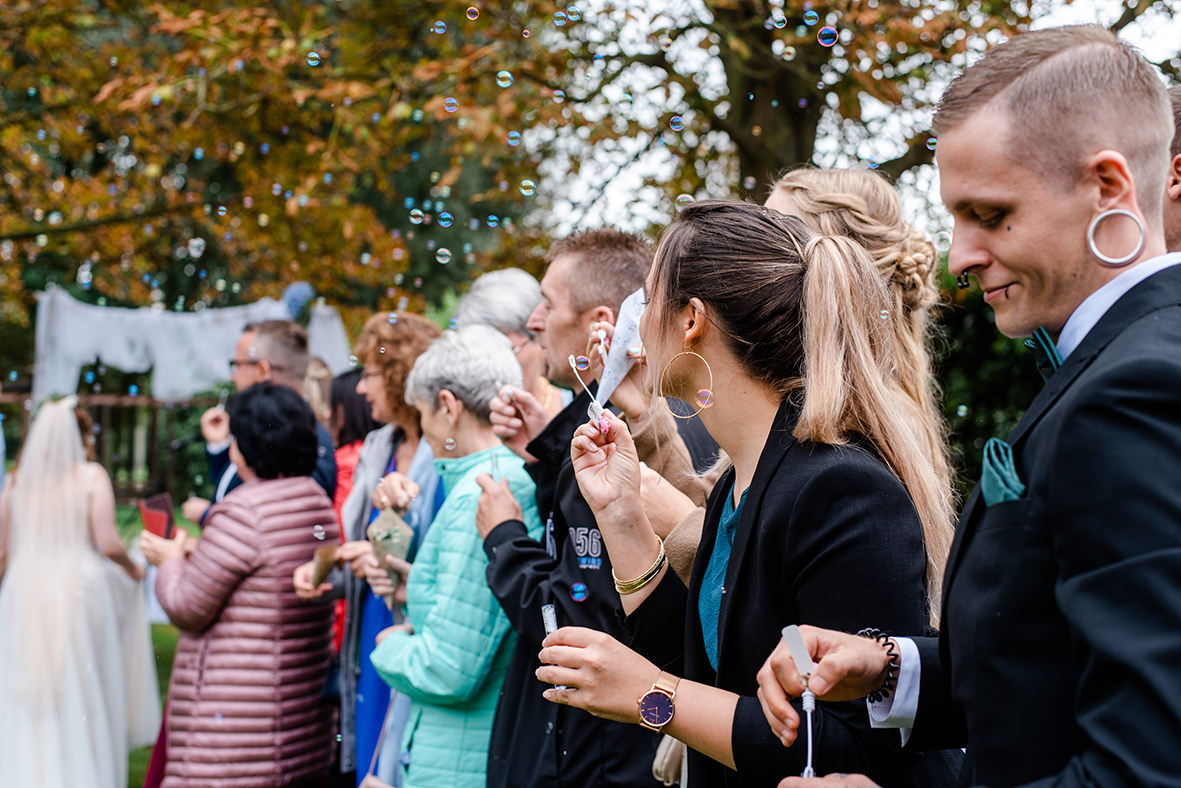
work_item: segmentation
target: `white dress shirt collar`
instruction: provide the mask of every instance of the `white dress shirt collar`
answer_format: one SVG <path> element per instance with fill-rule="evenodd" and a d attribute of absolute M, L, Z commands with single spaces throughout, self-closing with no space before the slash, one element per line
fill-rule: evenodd
<path fill-rule="evenodd" d="M 1069 317 L 1058 338 L 1056 345 L 1058 352 L 1064 360 L 1073 352 L 1109 309 L 1124 295 L 1134 287 L 1157 272 L 1181 263 L 1181 252 L 1172 252 L 1142 262 L 1124 271 L 1088 296 Z"/>

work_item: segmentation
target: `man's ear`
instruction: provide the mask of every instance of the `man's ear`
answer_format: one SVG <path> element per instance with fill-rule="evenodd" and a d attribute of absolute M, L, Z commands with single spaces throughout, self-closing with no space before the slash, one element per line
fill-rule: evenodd
<path fill-rule="evenodd" d="M 257 365 L 258 374 L 259 378 L 257 382 L 268 381 L 273 382 L 274 378 L 272 366 L 268 360 L 262 358 Z"/>
<path fill-rule="evenodd" d="M 1134 185 L 1129 165 L 1123 154 L 1113 150 L 1104 150 L 1095 154 L 1085 168 L 1098 186 L 1098 209 L 1109 210 L 1115 208 L 1123 208 L 1138 213 Z"/>
<path fill-rule="evenodd" d="M 591 310 L 590 318 L 589 322 L 604 322 L 614 326 L 616 321 L 615 311 L 604 305 L 600 305 Z"/>
<path fill-rule="evenodd" d="M 1166 195 L 1168 199 L 1175 201 L 1181 201 L 1181 153 L 1172 158 L 1166 180 Z"/>

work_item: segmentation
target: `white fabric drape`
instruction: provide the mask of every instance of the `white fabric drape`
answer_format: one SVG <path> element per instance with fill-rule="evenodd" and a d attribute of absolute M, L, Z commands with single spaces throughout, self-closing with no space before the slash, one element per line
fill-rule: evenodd
<path fill-rule="evenodd" d="M 284 303 L 268 297 L 247 305 L 180 313 L 151 308 L 100 307 L 76 301 L 62 289 L 54 286 L 39 294 L 35 335 L 35 361 L 33 377 L 33 401 L 75 393 L 82 366 L 99 362 L 131 373 L 152 370 L 152 396 L 167 401 L 183 400 L 229 379 L 229 363 L 244 325 L 272 319 L 290 319 Z M 313 326 L 309 329 L 309 342 L 314 354 L 323 356 L 335 373 L 348 367 L 348 344 L 341 319 L 334 308 L 321 305 L 312 309 Z"/>

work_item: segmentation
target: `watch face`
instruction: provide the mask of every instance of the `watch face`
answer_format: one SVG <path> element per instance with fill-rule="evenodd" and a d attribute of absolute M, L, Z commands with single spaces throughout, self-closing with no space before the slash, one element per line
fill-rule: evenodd
<path fill-rule="evenodd" d="M 668 723 L 672 719 L 674 707 L 672 699 L 665 693 L 658 691 L 649 691 L 641 700 L 639 706 L 639 715 L 644 722 L 654 727 L 659 727 Z"/>

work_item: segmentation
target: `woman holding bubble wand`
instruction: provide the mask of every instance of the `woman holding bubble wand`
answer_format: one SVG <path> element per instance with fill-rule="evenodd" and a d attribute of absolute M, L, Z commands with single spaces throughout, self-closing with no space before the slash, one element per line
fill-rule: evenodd
<path fill-rule="evenodd" d="M 800 221 L 743 202 L 703 202 L 684 208 L 663 238 L 646 288 L 650 303 L 640 326 L 657 392 L 694 402 L 704 424 L 734 463 L 711 494 L 701 548 L 688 588 L 667 567 L 664 550 L 639 502 L 639 468 L 634 445 L 623 422 L 607 414 L 605 431 L 588 423 L 576 433 L 571 450 L 580 487 L 603 533 L 637 653 L 599 632 L 565 628 L 545 640 L 538 679 L 568 688 L 546 690 L 548 699 L 669 733 L 690 746 L 690 782 L 713 785 L 769 785 L 806 767 L 804 747 L 785 747 L 766 726 L 756 695 L 756 673 L 785 625 L 824 620 L 833 628 L 855 632 L 872 621 L 898 632 L 923 632 L 928 620 L 923 532 L 909 490 L 933 469 L 914 427 L 922 415 L 890 374 L 894 349 L 879 314 L 886 304 L 885 287 L 865 252 L 847 239 L 813 236 Z M 891 752 L 892 739 L 871 731 L 863 704 L 828 704 L 817 709 L 816 770 L 868 770 L 892 785 L 904 780 L 913 762 Z"/>

